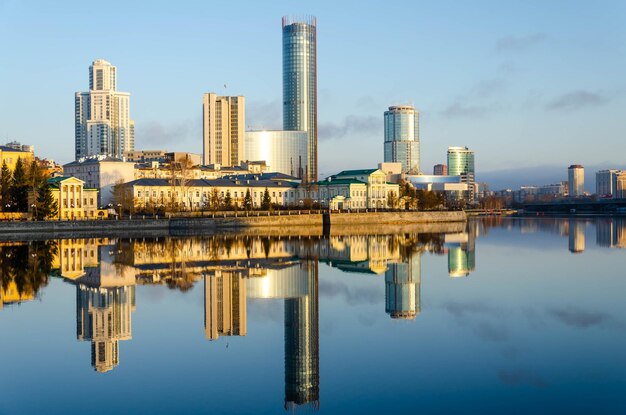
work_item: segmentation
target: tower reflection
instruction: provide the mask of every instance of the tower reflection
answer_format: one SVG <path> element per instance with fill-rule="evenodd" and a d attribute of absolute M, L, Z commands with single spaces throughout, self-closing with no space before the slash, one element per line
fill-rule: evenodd
<path fill-rule="evenodd" d="M 91 364 L 97 372 L 107 372 L 119 365 L 119 341 L 130 340 L 132 336 L 132 324 L 131 315 L 135 308 L 135 268 L 113 263 L 114 244 L 105 239 L 69 239 L 59 241 L 58 255 L 53 259 L 53 266 L 62 278 L 76 286 L 76 326 L 78 341 L 91 341 Z"/>
<path fill-rule="evenodd" d="M 448 251 L 448 272 L 449 276 L 455 278 L 468 276 L 471 272 L 475 270 L 476 264 L 476 254 L 475 243 L 478 231 L 478 222 L 470 222 L 467 227 L 467 231 L 455 234 L 445 234 L 445 240 Z"/>
<path fill-rule="evenodd" d="M 385 311 L 393 319 L 414 319 L 421 311 L 420 291 L 421 277 L 421 253 L 415 253 L 408 258 L 406 262 L 390 264 L 385 274 Z"/>
<path fill-rule="evenodd" d="M 247 328 L 246 311 L 246 280 L 241 273 L 236 271 L 216 270 L 213 275 L 205 275 L 204 280 L 205 324 L 205 334 L 208 339 L 215 340 L 222 336 L 245 336 Z"/>
<path fill-rule="evenodd" d="M 574 219 L 569 219 L 569 233 L 568 237 L 569 241 L 569 251 L 573 253 L 582 253 L 585 249 L 585 222 L 580 220 Z"/>
<path fill-rule="evenodd" d="M 77 315 L 77 337 L 79 341 L 91 341 L 91 364 L 97 372 L 106 372 L 111 370 L 119 364 L 119 341 L 132 339 L 131 313 L 134 309 L 135 287 L 131 286 L 108 287 L 90 286 L 83 284 L 79 284 L 76 291 Z"/>
<path fill-rule="evenodd" d="M 285 352 L 285 410 L 292 410 L 299 406 L 310 405 L 315 409 L 319 408 L 319 334 L 318 283 L 318 261 L 305 261 L 300 265 L 305 268 L 308 274 L 308 295 L 285 299 L 284 308 L 284 318 L 285 330 L 284 334 Z"/>

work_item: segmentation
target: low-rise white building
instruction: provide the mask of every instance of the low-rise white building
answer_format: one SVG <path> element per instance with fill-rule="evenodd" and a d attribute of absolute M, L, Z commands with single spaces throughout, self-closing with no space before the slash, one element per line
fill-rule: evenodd
<path fill-rule="evenodd" d="M 113 186 L 120 181 L 125 183 L 133 180 L 135 175 L 134 167 L 134 163 L 126 162 L 116 158 L 101 156 L 96 157 L 86 158 L 65 164 L 63 167 L 64 176 L 75 177 L 85 182 L 85 187 L 98 189 L 98 206 L 102 207 L 108 205 L 111 200 Z"/>
<path fill-rule="evenodd" d="M 184 210 L 203 210 L 211 208 L 218 209 L 229 197 L 233 206 L 243 207 L 246 195 L 249 191 L 253 208 L 261 207 L 266 188 L 270 196 L 271 203 L 278 205 L 287 206 L 295 203 L 297 182 L 285 180 L 253 179 L 228 179 L 224 178 L 212 180 L 194 179 L 181 181 L 177 180 L 143 178 L 129 182 L 125 185 L 130 188 L 137 208 L 172 208 Z"/>

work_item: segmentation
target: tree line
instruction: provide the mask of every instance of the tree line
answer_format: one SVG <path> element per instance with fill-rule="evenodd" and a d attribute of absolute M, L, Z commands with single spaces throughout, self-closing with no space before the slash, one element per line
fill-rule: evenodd
<path fill-rule="evenodd" d="M 14 171 L 10 170 L 4 161 L 0 170 L 0 212 L 27 212 L 32 209 L 34 218 L 40 220 L 55 216 L 59 208 L 52 194 L 48 181 L 48 174 L 42 169 L 39 161 L 35 159 L 28 165 L 25 165 L 21 158 L 18 158 Z M 30 201 L 31 205 L 29 207 L 29 194 L 33 195 Z"/>

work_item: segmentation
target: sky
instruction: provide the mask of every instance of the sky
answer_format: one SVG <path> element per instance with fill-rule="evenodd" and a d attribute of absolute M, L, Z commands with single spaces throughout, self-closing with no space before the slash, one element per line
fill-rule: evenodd
<path fill-rule="evenodd" d="M 131 93 L 131 117 L 136 122 L 136 149 L 202 152 L 202 94 L 206 92 L 246 96 L 246 124 L 251 128 L 282 128 L 282 83 L 281 16 L 286 15 L 313 15 L 317 16 L 319 171 L 322 177 L 347 168 L 371 168 L 383 159 L 383 112 L 391 105 L 412 104 L 420 111 L 421 169 L 430 174 L 434 164 L 445 163 L 447 146 L 468 146 L 476 152 L 477 179 L 498 188 L 523 184 L 543 184 L 567 179 L 567 165 L 580 163 L 587 167 L 587 188 L 593 191 L 593 174 L 598 168 L 626 167 L 623 145 L 626 134 L 626 1 L 536 1 L 514 2 L 484 1 L 409 1 L 405 2 L 333 1 L 171 1 L 95 2 L 69 1 L 57 2 L 0 0 L 0 142 L 16 140 L 35 145 L 36 154 L 65 164 L 74 157 L 74 92 L 88 90 L 88 67 L 94 59 L 106 59 L 118 68 L 118 90 Z"/>

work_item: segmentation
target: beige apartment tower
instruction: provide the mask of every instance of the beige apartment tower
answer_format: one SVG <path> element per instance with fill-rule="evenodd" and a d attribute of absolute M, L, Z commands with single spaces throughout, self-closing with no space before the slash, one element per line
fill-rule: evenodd
<path fill-rule="evenodd" d="M 223 166 L 237 166 L 241 161 L 245 161 L 244 156 L 245 126 L 245 98 L 241 96 L 219 96 L 214 93 L 205 93 L 203 97 L 203 164 L 219 164 Z"/>
<path fill-rule="evenodd" d="M 130 93 L 117 91 L 117 68 L 105 60 L 100 59 L 93 61 L 89 69 L 89 92 L 75 92 L 75 160 L 93 156 L 109 156 L 121 159 L 126 151 L 134 151 L 134 121 L 130 119 Z"/>

